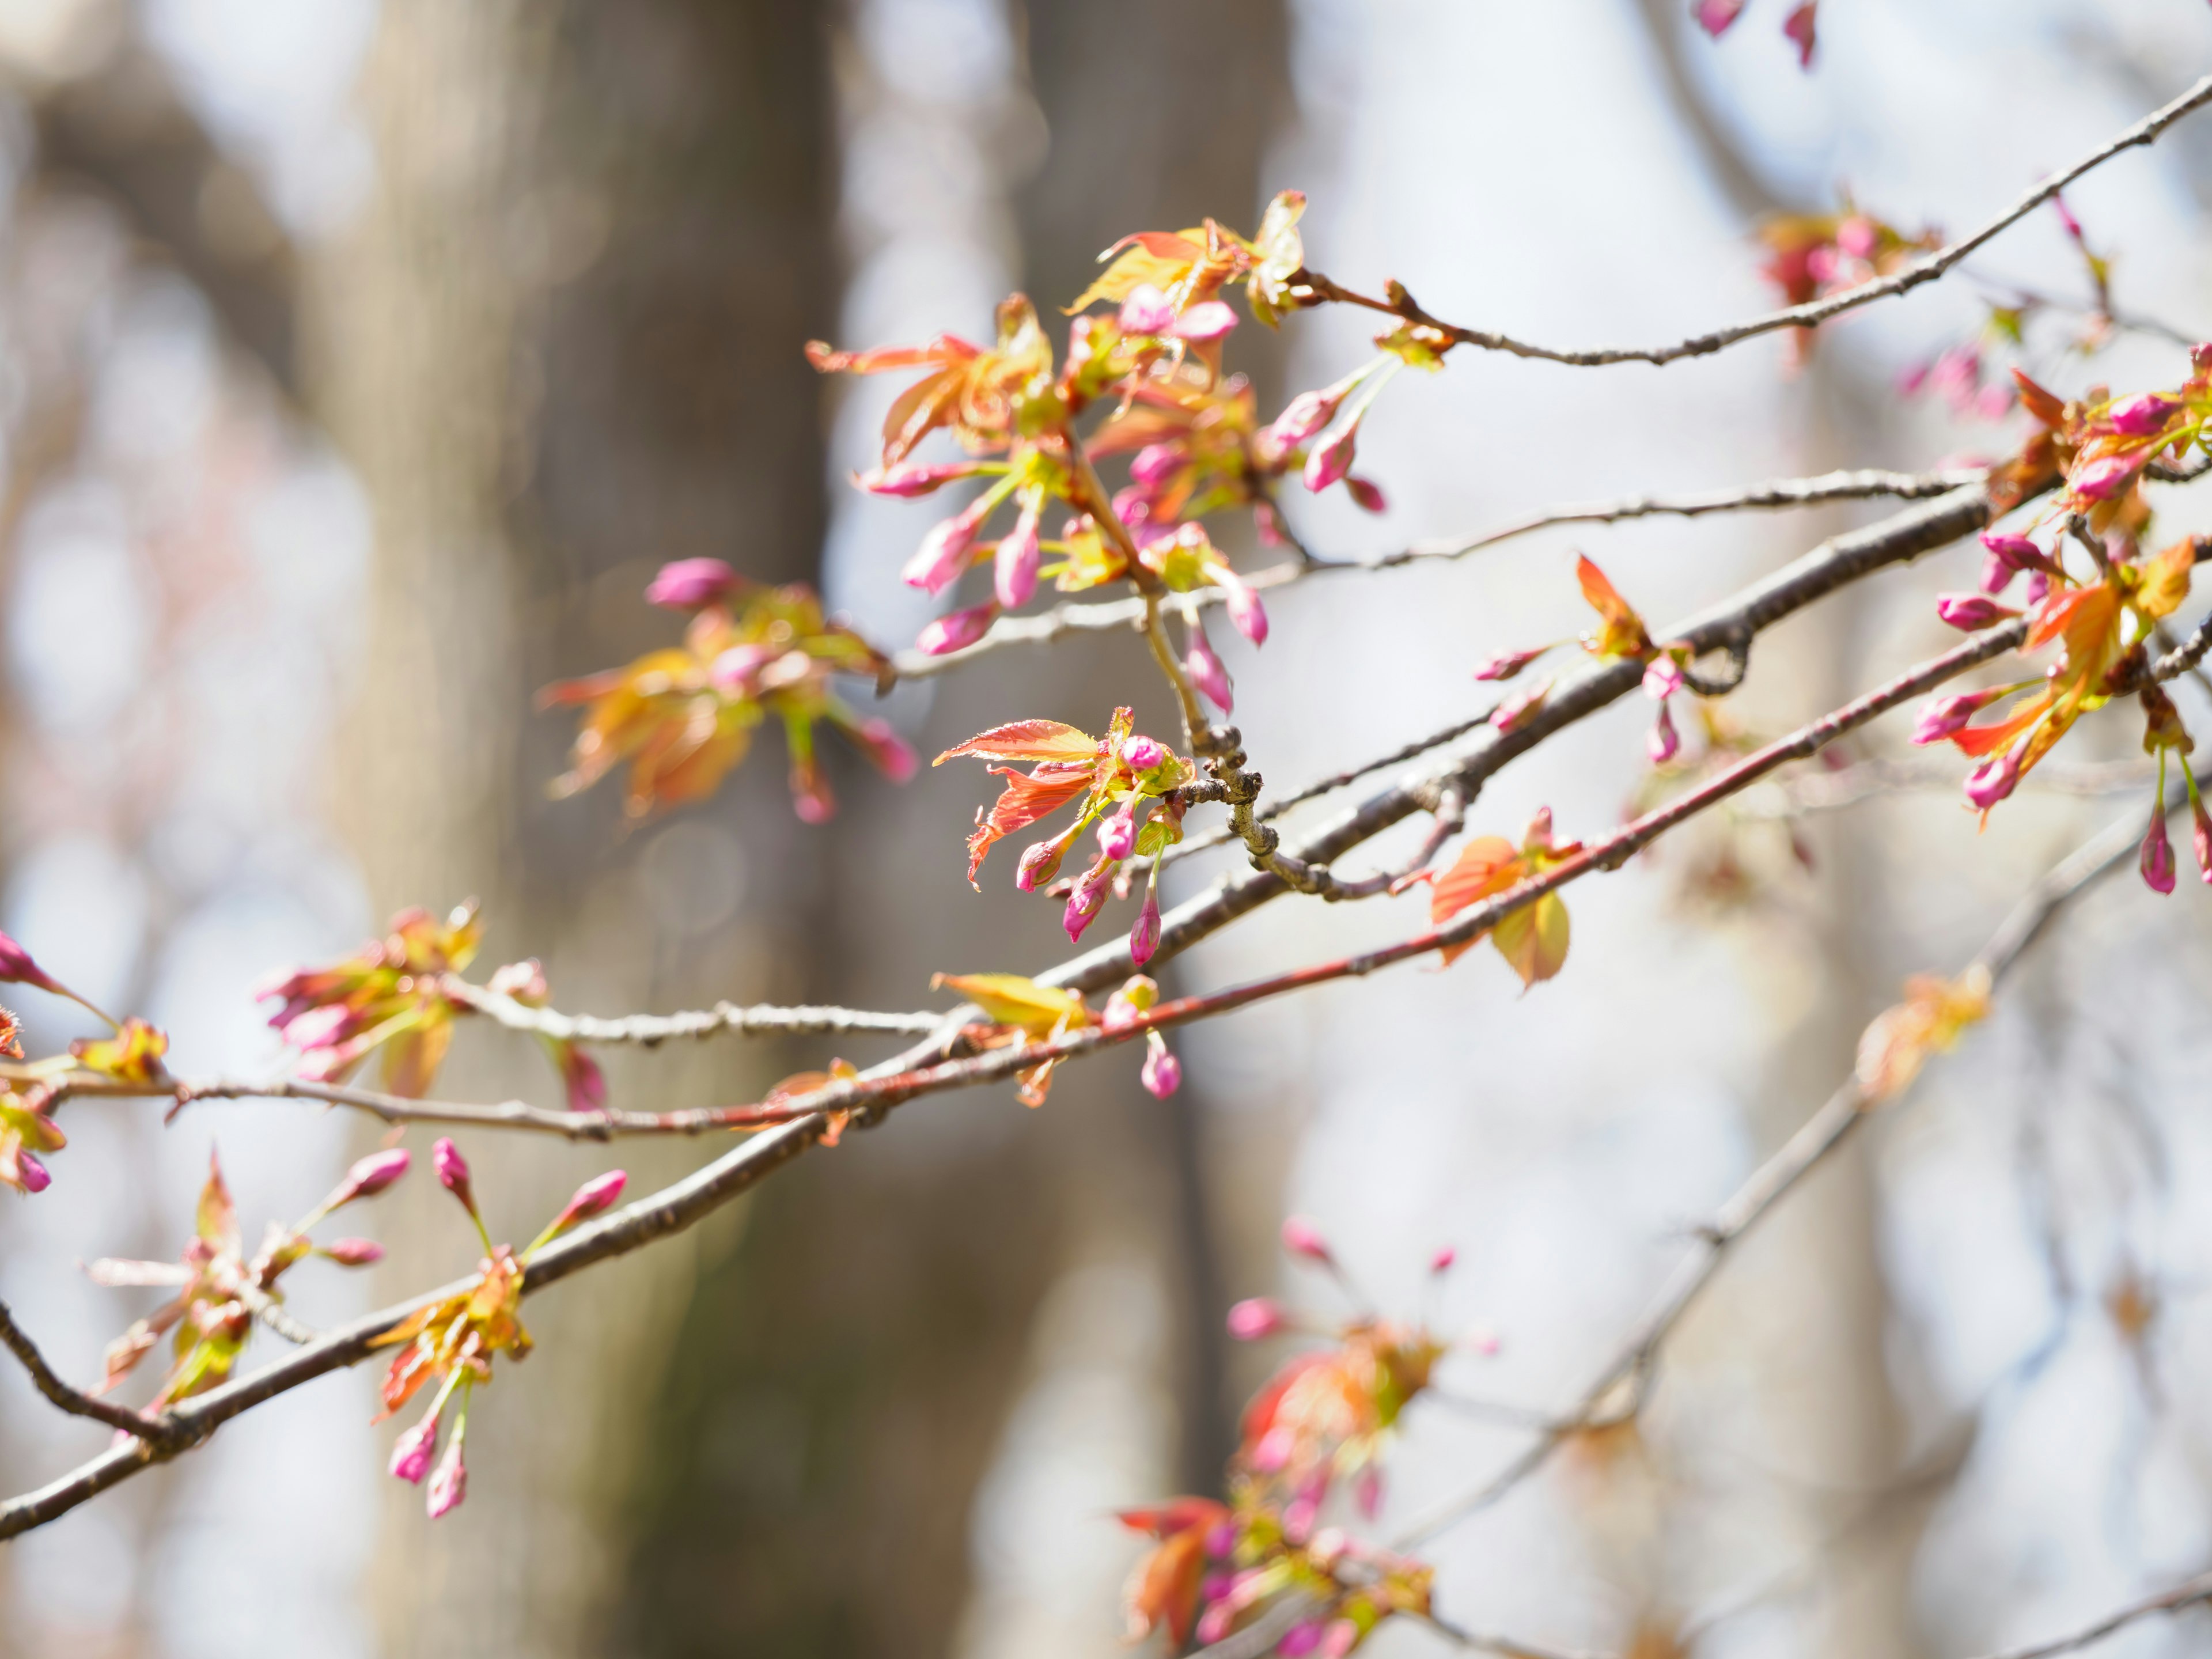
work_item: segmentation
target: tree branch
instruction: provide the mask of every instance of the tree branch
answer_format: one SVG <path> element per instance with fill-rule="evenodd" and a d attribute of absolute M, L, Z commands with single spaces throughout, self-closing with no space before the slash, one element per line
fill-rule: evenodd
<path fill-rule="evenodd" d="M 712 1009 L 659 1015 L 637 1014 L 612 1018 L 564 1014 L 550 1009 L 529 1006 L 496 991 L 449 974 L 440 983 L 442 993 L 508 1028 L 556 1040 L 655 1047 L 671 1039 L 704 1038 L 724 1032 L 742 1036 L 873 1033 L 916 1036 L 933 1031 L 942 1017 L 927 1012 L 909 1013 L 867 1012 L 831 1006 L 716 1004 Z"/>
<path fill-rule="evenodd" d="M 55 1372 L 27 1334 L 21 1328 L 4 1303 L 0 1303 L 0 1340 L 22 1364 L 40 1393 L 61 1411 L 96 1420 L 131 1436 L 151 1447 L 174 1450 L 180 1443 L 173 1428 L 158 1418 L 150 1418 L 75 1389 Z"/>

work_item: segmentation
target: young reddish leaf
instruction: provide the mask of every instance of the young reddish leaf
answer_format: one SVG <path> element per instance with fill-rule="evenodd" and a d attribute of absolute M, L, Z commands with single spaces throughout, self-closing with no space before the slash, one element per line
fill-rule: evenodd
<path fill-rule="evenodd" d="M 932 763 L 937 765 L 954 757 L 974 756 L 1024 762 L 1065 761 L 1091 762 L 1098 752 L 1099 740 L 1061 722 L 1034 719 L 1014 721 L 987 731 L 943 752 Z"/>
<path fill-rule="evenodd" d="M 1012 768 L 990 767 L 988 771 L 1006 780 L 1005 788 L 987 815 L 979 811 L 977 827 L 968 841 L 969 880 L 976 887 L 976 875 L 990 848 L 999 840 L 1029 825 L 1090 790 L 1093 778 L 1092 766 L 1052 763 L 1025 775 Z"/>
<path fill-rule="evenodd" d="M 1115 244 L 1100 258 L 1112 260 L 1107 270 L 1065 312 L 1073 316 L 1102 300 L 1119 304 L 1137 287 L 1146 284 L 1166 291 L 1182 280 L 1206 253 L 1203 244 L 1183 235 L 1164 233 L 1139 233 Z"/>
<path fill-rule="evenodd" d="M 240 1243 L 234 1203 L 223 1179 L 216 1155 L 211 1148 L 209 1177 L 198 1202 L 195 1230 L 200 1239 L 220 1252 L 236 1252 Z"/>
<path fill-rule="evenodd" d="M 1558 974 L 1566 957 L 1569 945 L 1569 917 L 1565 905 L 1556 893 L 1547 893 L 1533 903 L 1504 918 L 1492 932 L 1492 941 L 1499 953 L 1521 977 L 1524 989 Z"/>
<path fill-rule="evenodd" d="M 1619 593 L 1600 568 L 1586 557 L 1578 555 L 1577 570 L 1578 582 L 1584 599 L 1600 616 L 1602 625 L 1594 636 L 1585 636 L 1585 646 L 1598 655 L 1611 657 L 1640 655 L 1650 647 L 1648 634 L 1639 615 Z"/>
<path fill-rule="evenodd" d="M 1480 836 L 1469 840 L 1453 865 L 1432 883 L 1431 898 L 1431 924 L 1439 926 L 1474 903 L 1513 886 L 1528 874 L 1528 866 L 1516 848 L 1500 836 Z M 1443 960 L 1447 966 L 1480 939 L 1477 938 L 1443 948 Z"/>
<path fill-rule="evenodd" d="M 2131 603 L 2148 617 L 2160 618 L 2173 613 L 2188 598 L 2197 550 L 2193 538 L 2184 538 L 2144 562 L 2141 568 L 2142 580 Z"/>

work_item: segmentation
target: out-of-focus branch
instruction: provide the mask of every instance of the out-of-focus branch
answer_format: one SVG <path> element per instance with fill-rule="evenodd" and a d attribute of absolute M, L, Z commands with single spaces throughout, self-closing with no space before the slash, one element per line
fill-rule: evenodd
<path fill-rule="evenodd" d="M 1792 327 L 1809 327 L 1879 300 L 1899 295 L 1944 276 L 1955 265 L 2081 177 L 2129 149 L 2149 144 L 2174 123 L 2212 100 L 2212 76 L 2206 76 L 2179 97 L 2143 118 L 2068 168 L 2051 175 L 1968 236 L 1914 261 L 1893 274 L 1821 299 L 1793 306 L 1663 346 L 1560 349 L 1528 343 L 1497 331 L 1467 328 L 1441 320 L 1423 309 L 1401 283 L 1392 283 L 1381 300 L 1346 288 L 1318 272 L 1304 271 L 1293 282 L 1292 295 L 1312 302 L 1349 303 L 1437 330 L 1458 344 L 1572 366 L 1591 367 L 1633 362 L 1662 365 L 1681 359 L 1709 355 L 1754 337 Z"/>
<path fill-rule="evenodd" d="M 1949 758 L 1930 756 L 1881 757 L 1858 762 L 1835 772 L 1808 774 L 1774 786 L 1771 801 L 1749 798 L 1739 803 L 1735 810 L 1747 817 L 1782 819 L 1844 809 L 1883 795 L 1939 789 L 1955 792 L 1961 781 L 1961 769 Z M 2155 766 L 2143 761 L 2075 764 L 2045 763 L 2021 781 L 2021 793 L 2036 791 L 2087 797 L 2100 796 L 2143 787 L 2155 779 Z"/>
<path fill-rule="evenodd" d="M 61 1411 L 96 1420 L 157 1447 L 173 1447 L 179 1443 L 173 1427 L 73 1388 L 53 1370 L 36 1346 L 17 1323 L 5 1304 L 0 1304 L 0 1340 L 22 1364 L 40 1393 Z"/>
<path fill-rule="evenodd" d="M 725 1032 L 741 1036 L 851 1034 L 926 1035 L 935 1030 L 942 1016 L 928 1012 L 884 1012 L 816 1006 L 738 1006 L 725 1000 L 708 1009 L 661 1015 L 637 1014 L 611 1018 L 564 1014 L 551 1009 L 529 1006 L 493 989 L 448 975 L 440 984 L 444 994 L 511 1029 L 557 1040 L 654 1047 L 672 1039 L 704 1038 Z"/>

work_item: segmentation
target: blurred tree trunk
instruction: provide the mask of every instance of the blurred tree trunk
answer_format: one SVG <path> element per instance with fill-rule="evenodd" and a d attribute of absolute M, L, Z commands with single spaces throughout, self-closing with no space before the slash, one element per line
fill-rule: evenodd
<path fill-rule="evenodd" d="M 805 986 L 804 909 L 816 881 L 792 818 L 772 738 L 713 805 L 625 836 L 611 792 L 556 805 L 543 798 L 568 735 L 567 721 L 528 721 L 530 692 L 549 678 L 617 664 L 674 632 L 639 596 L 659 561 L 711 553 L 765 580 L 811 576 L 824 514 L 818 390 L 799 348 L 835 316 L 827 25 L 806 0 L 388 1 L 365 91 L 380 151 L 376 195 L 354 233 L 309 270 L 303 344 L 311 398 L 370 490 L 379 532 L 370 679 L 351 739 L 358 792 L 348 804 L 380 911 L 481 894 L 490 920 L 486 962 L 542 955 L 563 1006 L 606 1009 L 797 994 Z M 415 1490 L 391 1486 L 374 1595 L 391 1653 L 601 1653 L 621 1553 L 611 1535 L 667 1342 L 689 1292 L 693 1244 L 648 1252 L 530 1308 L 540 1352 L 476 1396 L 473 1496 L 432 1534 Z M 528 1237 L 580 1177 L 617 1161 L 606 1150 L 463 1139 L 478 1151 L 478 1189 L 498 1236 Z M 696 1103 L 757 1091 L 777 1058 L 725 1044 L 608 1063 L 616 1096 L 641 1103 Z M 527 1042 L 470 1030 L 440 1087 L 458 1098 L 558 1097 L 553 1077 Z M 386 1283 L 393 1292 L 452 1274 L 477 1255 L 448 1200 L 420 1182 Z M 620 1159 L 645 1183 L 697 1164 L 708 1148 L 628 1145 Z"/>

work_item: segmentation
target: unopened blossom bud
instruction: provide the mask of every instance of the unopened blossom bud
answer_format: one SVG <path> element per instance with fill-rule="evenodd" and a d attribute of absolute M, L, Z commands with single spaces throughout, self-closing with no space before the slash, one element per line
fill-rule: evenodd
<path fill-rule="evenodd" d="M 1140 1071 L 1140 1081 L 1146 1091 L 1157 1098 L 1165 1099 L 1176 1093 L 1182 1081 L 1182 1066 L 1176 1056 L 1168 1049 L 1157 1030 L 1148 1033 L 1148 1052 Z"/>
<path fill-rule="evenodd" d="M 1112 1032 L 1126 1029 L 1152 1007 L 1157 1000 L 1158 988 L 1156 981 L 1143 974 L 1131 976 L 1110 995 L 1102 1015 L 1102 1026 L 1106 1031 Z"/>
<path fill-rule="evenodd" d="M 1000 605 L 1011 610 L 1026 603 L 1036 589 L 1040 558 L 1038 511 L 1034 506 L 1024 506 L 1012 531 L 999 542 L 994 563 L 994 592 Z"/>
<path fill-rule="evenodd" d="M 1697 22 L 1713 37 L 1720 36 L 1735 21 L 1744 8 L 1747 0 L 1697 0 L 1693 13 Z"/>
<path fill-rule="evenodd" d="M 1179 445 L 1164 442 L 1148 445 L 1139 449 L 1133 458 L 1130 465 L 1130 477 L 1134 483 L 1146 489 L 1156 489 L 1164 483 L 1183 463 L 1184 456 Z"/>
<path fill-rule="evenodd" d="M 457 1430 L 448 1443 L 447 1450 L 429 1480 L 426 1505 L 428 1518 L 438 1519 L 459 1506 L 465 1500 L 466 1487 L 466 1470 L 463 1453 L 463 1435 Z"/>
<path fill-rule="evenodd" d="M 2109 455 L 2098 458 L 2080 467 L 2067 481 L 2075 494 L 2093 500 L 2106 500 L 2123 492 L 2146 457 L 2138 453 L 2133 456 Z"/>
<path fill-rule="evenodd" d="M 1387 499 L 1380 488 L 1371 481 L 1354 475 L 1348 475 L 1344 478 L 1345 488 L 1355 504 L 1368 513 L 1380 515 L 1388 510 Z"/>
<path fill-rule="evenodd" d="M 1255 532 L 1261 545 L 1272 549 L 1286 545 L 1286 540 L 1279 514 L 1271 501 L 1262 499 L 1253 503 L 1252 508 Z"/>
<path fill-rule="evenodd" d="M 894 783 L 906 783 L 915 775 L 919 762 L 915 751 L 887 721 L 877 717 L 863 720 L 851 733 L 878 770 Z"/>
<path fill-rule="evenodd" d="M 1225 591 L 1227 611 L 1235 628 L 1255 647 L 1264 645 L 1270 631 L 1267 616 L 1258 593 L 1246 583 L 1225 572 L 1217 573 L 1216 580 Z"/>
<path fill-rule="evenodd" d="M 671 609 L 692 610 L 726 598 L 739 586 L 739 578 L 726 562 L 718 558 L 697 557 L 672 562 L 663 566 L 645 591 L 645 597 L 650 604 Z"/>
<path fill-rule="evenodd" d="M 1875 223 L 1863 215 L 1851 215 L 1839 224 L 1835 234 L 1835 241 L 1841 250 L 1853 258 L 1863 260 L 1871 259 L 1879 245 L 1879 231 Z"/>
<path fill-rule="evenodd" d="M 1662 653 L 1656 656 L 1646 665 L 1641 682 L 1641 688 L 1646 696 L 1662 702 L 1682 688 L 1684 681 L 1683 671 L 1675 659 L 1670 654 Z"/>
<path fill-rule="evenodd" d="M 1199 1644 L 1210 1646 L 1221 1641 L 1229 1634 L 1239 1609 L 1225 1598 L 1215 1600 L 1206 1606 L 1194 1627 L 1193 1635 Z"/>
<path fill-rule="evenodd" d="M 1056 874 L 1068 845 L 1063 838 L 1034 843 L 1024 851 L 1018 863 L 1015 878 L 1016 888 L 1024 891 L 1032 891 L 1049 883 Z"/>
<path fill-rule="evenodd" d="M 441 1183 L 455 1195 L 473 1215 L 477 1207 L 473 1196 L 469 1166 L 450 1138 L 440 1137 L 433 1146 L 434 1166 Z"/>
<path fill-rule="evenodd" d="M 1163 744 L 1147 736 L 1136 734 L 1123 742 L 1121 750 L 1121 757 L 1133 773 L 1147 773 L 1159 767 L 1167 758 L 1168 752 Z"/>
<path fill-rule="evenodd" d="M 1954 694 L 1934 698 L 1923 706 L 1910 741 L 1923 746 L 1951 738 L 1962 730 L 1975 714 L 2008 694 L 2008 688 L 1999 687 L 1975 692 Z"/>
<path fill-rule="evenodd" d="M 2050 577 L 2041 570 L 2030 573 L 2023 592 L 2023 598 L 2027 606 L 2032 610 L 2041 604 L 2048 596 L 2050 590 Z"/>
<path fill-rule="evenodd" d="M 2018 573 L 2018 567 L 1996 550 L 1985 555 L 1978 584 L 1984 592 L 1993 595 L 2001 593 Z"/>
<path fill-rule="evenodd" d="M 1431 1257 L 1428 1268 L 1431 1274 L 1440 1275 L 1450 1269 L 1456 1261 L 1455 1246 L 1447 1245 L 1438 1249 Z"/>
<path fill-rule="evenodd" d="M 327 1206 L 334 1209 L 356 1199 L 374 1197 L 388 1189 L 406 1174 L 411 1164 L 411 1154 L 404 1148 L 395 1148 L 368 1155 L 352 1165 Z"/>
<path fill-rule="evenodd" d="M 1500 733 L 1510 733 L 1523 725 L 1545 703 L 1553 684 L 1547 680 L 1504 700 L 1492 714 L 1491 723 Z"/>
<path fill-rule="evenodd" d="M 1530 664 L 1546 653 L 1552 647 L 1541 647 L 1522 650 L 1502 652 L 1481 662 L 1474 672 L 1473 678 L 1478 681 L 1504 681 L 1512 679 Z"/>
<path fill-rule="evenodd" d="M 1148 283 L 1136 285 L 1125 299 L 1119 315 L 1119 325 L 1124 333 L 1160 337 L 1169 332 L 1176 322 L 1176 313 L 1166 294 L 1157 286 Z"/>
<path fill-rule="evenodd" d="M 1989 554 L 2014 568 L 2050 571 L 2056 568 L 2055 561 L 2031 538 L 2014 533 L 1984 531 L 1979 536 L 1980 544 Z"/>
<path fill-rule="evenodd" d="M 1200 302 L 1189 307 L 1175 319 L 1170 331 L 1177 338 L 1195 343 L 1206 343 L 1220 339 L 1237 326 L 1238 319 L 1231 307 L 1218 300 Z"/>
<path fill-rule="evenodd" d="M 1201 626 L 1194 624 L 1182 667 L 1194 686 L 1225 714 L 1232 711 L 1232 695 L 1230 679 L 1224 665 L 1212 648 Z"/>
<path fill-rule="evenodd" d="M 1280 1235 L 1283 1247 L 1291 1253 L 1319 1262 L 1328 1263 L 1333 1261 L 1332 1253 L 1316 1224 L 1308 1218 L 1294 1215 L 1286 1218 L 1282 1224 Z"/>
<path fill-rule="evenodd" d="M 2191 800 L 2193 822 L 2193 847 L 2203 879 L 2208 884 L 2212 884 L 2212 814 L 2209 814 L 2201 797 L 2192 790 Z"/>
<path fill-rule="evenodd" d="M 1274 1650 L 1284 1659 L 1310 1659 L 1322 1644 L 1325 1626 L 1320 1620 L 1306 1619 L 1293 1625 L 1283 1634 Z"/>
<path fill-rule="evenodd" d="M 2176 884 L 2176 862 L 2166 827 L 2163 799 L 2154 803 L 2150 822 L 2139 853 L 2139 869 L 2146 885 L 2161 895 L 2171 895 Z"/>
<path fill-rule="evenodd" d="M 1307 490 L 1317 494 L 1345 477 L 1355 459 L 1358 423 L 1355 419 L 1326 437 L 1310 454 L 1302 477 Z"/>
<path fill-rule="evenodd" d="M 1077 943 L 1103 906 L 1114 867 L 1109 860 L 1101 860 L 1077 879 L 1066 902 L 1062 924 L 1072 943 Z"/>
<path fill-rule="evenodd" d="M 2179 400 L 2161 393 L 2144 392 L 2116 401 L 2106 412 L 2106 417 L 2113 428 L 2130 436 L 2147 436 L 2162 431 L 2181 405 Z"/>
<path fill-rule="evenodd" d="M 924 464 L 908 462 L 854 475 L 854 481 L 862 488 L 872 493 L 904 499 L 916 498 L 932 493 L 946 483 L 974 475 L 977 470 L 975 463 Z"/>
<path fill-rule="evenodd" d="M 386 1254 L 385 1248 L 377 1242 L 365 1238 L 348 1237 L 337 1240 L 320 1249 L 320 1254 L 339 1265 L 350 1267 L 371 1266 L 381 1261 Z"/>
<path fill-rule="evenodd" d="M 1000 609 L 995 600 L 952 611 L 927 623 L 916 638 L 916 648 L 927 655 L 942 655 L 967 647 L 981 639 Z"/>
<path fill-rule="evenodd" d="M 420 1484 L 428 1474 L 434 1449 L 439 1422 L 435 1411 L 412 1427 L 403 1432 L 394 1444 L 387 1468 L 392 1477 L 413 1484 Z"/>
<path fill-rule="evenodd" d="M 9 935 L 0 932 L 0 983 L 27 983 L 48 990 L 55 989 L 55 981 L 39 967 L 27 951 Z"/>
<path fill-rule="evenodd" d="M 1157 952 L 1161 939 L 1161 917 L 1156 889 L 1148 885 L 1139 915 L 1131 929 L 1128 943 L 1133 965 L 1144 967 Z"/>
<path fill-rule="evenodd" d="M 1985 812 L 2012 793 L 2019 781 L 2021 757 L 2017 745 L 2000 756 L 1990 758 L 1970 774 L 1965 783 L 1965 793 L 1972 804 Z"/>
<path fill-rule="evenodd" d="M 1360 1626 L 1353 1620 L 1340 1618 L 1330 1620 L 1324 1632 L 1318 1659 L 1346 1659 L 1359 1642 L 1362 1633 Z"/>
<path fill-rule="evenodd" d="M 1227 1333 L 1232 1339 L 1242 1341 L 1253 1341 L 1265 1339 L 1286 1328 L 1289 1322 L 1281 1306 L 1271 1298 L 1255 1297 L 1237 1302 L 1229 1310 L 1226 1322 Z"/>
<path fill-rule="evenodd" d="M 19 1149 L 16 1155 L 19 1179 L 25 1193 L 33 1194 L 45 1191 L 51 1184 L 52 1176 L 35 1154 L 27 1149 Z"/>
<path fill-rule="evenodd" d="M 937 594 L 956 580 L 969 564 L 975 538 L 997 503 L 988 491 L 963 510 L 933 526 L 900 574 L 905 584 Z"/>
<path fill-rule="evenodd" d="M 1276 451 L 1285 453 L 1304 444 L 1334 419 L 1350 387 L 1340 386 L 1304 392 L 1292 398 L 1266 432 Z"/>
<path fill-rule="evenodd" d="M 781 653 L 772 647 L 757 643 L 736 645 L 720 653 L 708 668 L 709 683 L 726 695 L 735 698 L 753 696 L 758 689 L 762 673 Z"/>
<path fill-rule="evenodd" d="M 1136 836 L 1133 811 L 1137 798 L 1132 797 L 1122 809 L 1101 821 L 1097 834 L 1102 854 L 1105 858 L 1117 861 L 1128 858 L 1133 851 Z"/>
<path fill-rule="evenodd" d="M 803 761 L 795 761 L 788 779 L 794 813 L 802 822 L 812 826 L 828 823 L 836 814 L 836 799 L 825 774 L 811 757 Z"/>
<path fill-rule="evenodd" d="M 1647 737 L 1647 752 L 1653 765 L 1662 765 L 1673 760 L 1680 750 L 1679 735 L 1673 721 L 1669 705 L 1663 702 L 1659 704 L 1656 718 Z"/>
<path fill-rule="evenodd" d="M 2020 616 L 2020 611 L 1999 605 L 1981 592 L 1954 592 L 1938 595 L 1936 609 L 1939 618 L 1950 626 L 1966 631 L 1978 630 Z"/>
<path fill-rule="evenodd" d="M 618 1200 L 627 1182 L 626 1172 L 619 1170 L 606 1173 L 580 1186 L 550 1229 L 556 1233 L 605 1212 Z"/>

